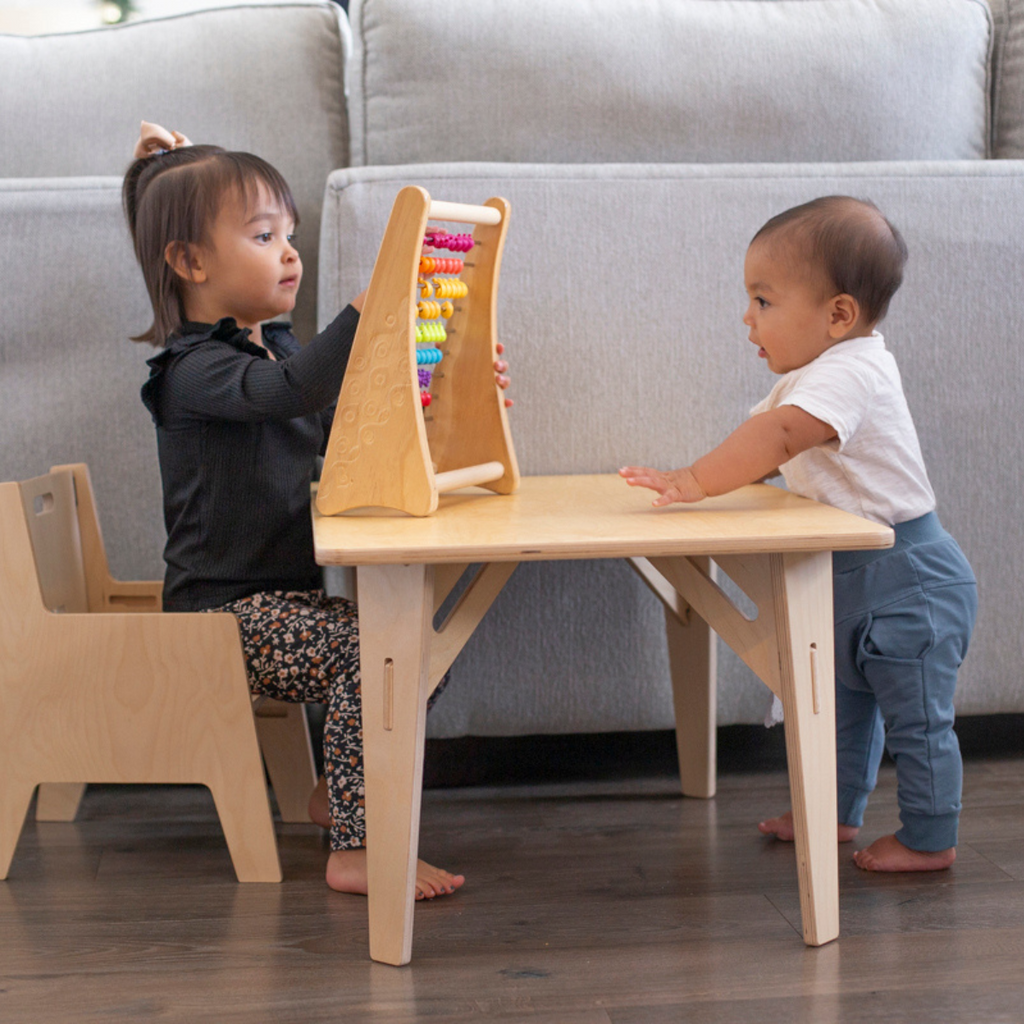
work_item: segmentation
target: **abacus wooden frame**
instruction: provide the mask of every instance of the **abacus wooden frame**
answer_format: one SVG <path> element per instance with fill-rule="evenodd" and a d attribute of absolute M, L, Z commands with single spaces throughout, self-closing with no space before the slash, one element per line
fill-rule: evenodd
<path fill-rule="evenodd" d="M 407 186 L 398 192 L 379 250 L 333 422 L 317 496 L 317 510 L 324 515 L 335 515 L 355 508 L 386 507 L 422 517 L 436 511 L 439 494 L 467 486 L 482 486 L 503 495 L 515 492 L 520 478 L 502 393 L 493 376 L 497 357 L 496 304 L 500 267 L 510 208 L 508 201 L 494 196 L 480 206 L 434 201 L 423 187 Z M 419 395 L 415 340 L 417 281 L 423 240 L 429 220 L 474 224 L 474 244 L 462 275 L 470 294 L 458 301 L 444 355 L 432 382 L 433 401 L 425 417 Z"/>

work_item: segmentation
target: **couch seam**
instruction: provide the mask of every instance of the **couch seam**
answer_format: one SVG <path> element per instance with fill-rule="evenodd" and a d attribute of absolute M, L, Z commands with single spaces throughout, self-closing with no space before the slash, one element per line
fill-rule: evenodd
<path fill-rule="evenodd" d="M 997 46 L 995 17 L 989 0 L 970 0 L 973 4 L 981 9 L 988 26 L 988 39 L 985 66 L 985 85 L 984 89 L 985 107 L 985 128 L 983 135 L 985 146 L 985 159 L 991 159 L 995 151 L 995 110 L 994 93 L 998 89 Z M 1003 5 L 1004 11 L 1008 6 L 1004 0 L 994 0 Z"/>
<path fill-rule="evenodd" d="M 751 176 L 746 174 L 673 177 L 649 177 L 621 174 L 617 175 L 552 177 L 537 174 L 506 179 L 517 182 L 565 182 L 583 184 L 590 182 L 601 183 L 618 180 L 627 181 L 716 181 L 749 180 Z M 997 179 L 1019 180 L 1019 173 L 1013 173 L 1013 168 L 977 174 L 971 165 L 961 173 L 939 174 L 934 173 L 918 174 L 908 171 L 894 173 L 880 168 L 876 175 L 890 180 L 950 180 L 960 177 L 989 177 Z M 394 183 L 408 183 L 408 175 L 361 178 L 340 186 L 329 181 L 328 188 L 338 194 L 350 187 Z M 870 177 L 870 174 L 849 174 L 842 170 L 830 170 L 820 173 L 801 172 L 778 176 L 762 174 L 758 181 L 815 179 L 833 174 L 838 177 Z M 475 172 L 465 176 L 444 174 L 440 171 L 424 176 L 432 180 L 442 180 L 453 183 L 466 180 L 500 177 L 499 168 L 515 165 L 496 162 L 494 172 Z M 980 158 L 975 160 L 951 161 L 947 163 L 962 163 L 984 167 L 994 167 L 1000 164 L 1024 163 L 1024 159 L 1001 161 Z M 665 164 L 636 165 L 641 166 L 696 166 L 689 164 Z M 769 169 L 774 165 L 751 163 L 751 168 Z M 864 166 L 855 162 L 849 162 L 851 167 Z M 572 166 L 552 163 L 551 167 Z M 394 165 L 408 167 L 417 165 Z"/>
<path fill-rule="evenodd" d="M 998 96 L 999 100 L 994 117 L 993 132 L 993 156 L 999 159 L 1015 159 L 1000 156 L 1004 148 L 1005 141 L 1002 129 L 1003 122 L 1002 113 L 1003 89 L 1005 82 L 1004 73 L 1004 63 L 1007 49 L 1014 35 L 1017 23 L 1015 19 L 1016 6 L 1007 0 L 1003 0 L 1003 6 L 1005 13 L 1005 28 L 998 66 L 999 78 Z"/>
<path fill-rule="evenodd" d="M 357 0 L 359 19 L 360 61 L 359 67 L 360 81 L 360 115 L 361 119 L 360 132 L 361 165 L 365 166 L 369 164 L 369 158 L 367 150 L 368 140 L 368 110 L 367 69 L 369 65 L 367 58 L 367 47 L 365 26 L 366 16 L 366 4 Z"/>
<path fill-rule="evenodd" d="M 60 37 L 86 36 L 98 33 L 106 33 L 112 30 L 122 32 L 160 23 L 194 17 L 198 15 L 207 15 L 257 7 L 263 10 L 308 9 L 329 9 L 335 5 L 328 0 L 308 0 L 302 3 L 263 3 L 255 4 L 239 3 L 218 7 L 204 8 L 119 24 L 77 30 L 69 32 L 52 32 L 26 37 L 0 32 L 0 36 L 11 38 L 23 38 L 27 41 Z"/>

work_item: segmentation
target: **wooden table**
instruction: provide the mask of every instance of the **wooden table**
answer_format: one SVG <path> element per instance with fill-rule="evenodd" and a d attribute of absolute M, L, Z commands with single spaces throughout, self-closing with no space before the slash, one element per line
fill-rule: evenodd
<path fill-rule="evenodd" d="M 617 475 L 528 477 L 511 497 L 471 490 L 443 496 L 436 514 L 422 519 L 379 510 L 323 518 L 313 511 L 316 558 L 323 565 L 356 566 L 360 629 L 368 863 L 370 956 L 395 966 L 411 960 L 426 701 L 520 561 L 628 558 L 665 604 L 683 794 L 707 798 L 715 791 L 715 668 L 713 628 L 783 702 L 804 940 L 811 946 L 838 937 L 837 817 L 831 552 L 838 550 L 884 548 L 894 543 L 891 529 L 768 486 L 756 485 L 695 505 L 651 508 L 652 492 L 630 488 Z M 715 581 L 711 559 L 757 606 L 756 618 L 745 616 Z M 479 567 L 438 630 L 432 624 L 436 613 L 470 564 Z"/>

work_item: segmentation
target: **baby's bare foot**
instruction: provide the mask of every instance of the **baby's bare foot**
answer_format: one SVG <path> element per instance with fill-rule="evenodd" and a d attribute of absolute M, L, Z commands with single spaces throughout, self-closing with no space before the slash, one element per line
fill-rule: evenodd
<path fill-rule="evenodd" d="M 326 780 L 322 775 L 318 781 L 316 786 L 309 799 L 308 808 L 308 814 L 311 821 L 322 828 L 329 829 L 331 825 Z"/>
<path fill-rule="evenodd" d="M 853 857 L 855 864 L 860 868 L 867 871 L 890 872 L 934 871 L 948 869 L 956 859 L 956 848 L 952 847 L 942 851 L 932 852 L 914 850 L 904 845 L 893 834 L 878 839 L 865 849 L 856 852 Z"/>
<path fill-rule="evenodd" d="M 335 891 L 362 894 L 367 894 L 367 864 L 365 848 L 335 851 L 330 854 L 326 871 L 326 883 Z M 420 900 L 450 894 L 463 885 L 465 880 L 464 875 L 455 875 L 419 860 L 417 864 L 416 887 L 416 899 Z"/>
<path fill-rule="evenodd" d="M 792 812 L 788 811 L 782 815 L 758 823 L 758 828 L 761 833 L 767 835 L 773 835 L 780 840 L 788 842 L 794 841 L 795 835 Z M 837 828 L 838 842 L 842 843 L 851 841 L 859 832 L 859 828 L 847 825 L 839 824 Z"/>

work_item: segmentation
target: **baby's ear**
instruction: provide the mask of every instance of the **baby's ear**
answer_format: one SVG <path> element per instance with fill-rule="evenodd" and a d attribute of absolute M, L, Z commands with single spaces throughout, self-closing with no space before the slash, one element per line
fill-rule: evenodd
<path fill-rule="evenodd" d="M 859 302 L 852 296 L 846 293 L 842 293 L 833 297 L 830 301 L 830 308 L 829 335 L 836 340 L 843 337 L 856 327 L 860 319 L 861 310 Z"/>
<path fill-rule="evenodd" d="M 179 277 L 191 283 L 203 283 L 206 278 L 202 257 L 198 249 L 190 246 L 186 242 L 172 241 L 166 246 L 164 254 L 165 261 Z"/>

